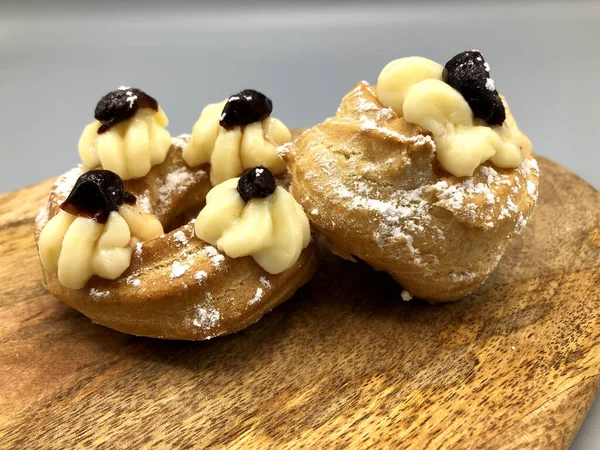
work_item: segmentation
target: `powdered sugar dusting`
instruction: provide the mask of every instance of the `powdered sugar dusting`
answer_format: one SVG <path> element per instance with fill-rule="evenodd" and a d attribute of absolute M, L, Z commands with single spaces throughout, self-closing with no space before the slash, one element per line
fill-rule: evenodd
<path fill-rule="evenodd" d="M 529 196 L 535 201 L 537 201 L 538 196 L 538 192 L 537 187 L 531 180 L 527 180 L 527 187 Z"/>
<path fill-rule="evenodd" d="M 413 190 L 399 190 L 391 197 L 385 200 L 367 197 L 371 190 L 368 185 L 359 183 L 353 186 L 359 193 L 354 192 L 342 185 L 337 185 L 333 188 L 333 192 L 337 198 L 345 201 L 348 209 L 365 209 L 377 213 L 382 219 L 374 236 L 379 244 L 384 247 L 392 241 L 403 243 L 408 252 L 412 255 L 415 264 L 421 265 L 425 264 L 418 249 L 413 246 L 413 233 L 423 231 L 422 223 L 427 220 L 428 204 L 423 198 L 423 194 L 427 187 L 423 187 Z M 430 262 L 435 263 L 435 258 L 429 258 Z"/>
<path fill-rule="evenodd" d="M 49 210 L 48 205 L 44 205 L 40 210 L 38 214 L 35 219 L 35 222 L 36 228 L 41 230 L 47 223 L 49 219 Z"/>
<path fill-rule="evenodd" d="M 168 174 L 165 179 L 164 184 L 161 185 L 158 192 L 159 196 L 157 203 L 156 210 L 156 215 L 162 215 L 171 209 L 172 201 L 172 196 L 183 193 L 185 190 L 198 183 L 202 178 L 206 177 L 206 173 L 202 171 L 191 172 L 187 167 L 182 167 Z"/>
<path fill-rule="evenodd" d="M 261 299 L 263 295 L 263 289 L 259 287 L 257 289 L 253 298 L 249 300 L 248 305 L 249 306 L 254 304 L 261 300 Z"/>
<path fill-rule="evenodd" d="M 178 261 L 174 261 L 172 265 L 172 270 L 170 274 L 170 278 L 173 279 L 178 278 L 182 276 L 189 270 L 190 266 L 190 265 L 186 264 L 182 264 Z"/>
<path fill-rule="evenodd" d="M 360 130 L 361 132 L 375 131 L 387 137 L 397 139 L 403 142 L 412 142 L 423 145 L 426 143 L 432 144 L 430 145 L 435 146 L 433 139 L 429 136 L 425 135 L 409 136 L 403 135 L 395 131 L 391 130 L 387 128 L 378 126 L 376 122 L 363 116 L 360 120 L 361 125 Z"/>
<path fill-rule="evenodd" d="M 358 102 L 357 111 L 360 112 L 364 112 L 378 110 L 380 107 L 376 104 L 367 100 L 362 96 L 361 96 L 359 97 L 358 98 Z"/>
<path fill-rule="evenodd" d="M 269 288 L 271 287 L 271 283 L 270 282 L 265 276 L 261 276 L 259 279 L 260 284 L 267 288 Z"/>
<path fill-rule="evenodd" d="M 377 114 L 377 120 L 381 121 L 385 120 L 389 120 L 393 119 L 394 115 L 394 111 L 390 108 L 382 108 Z"/>
<path fill-rule="evenodd" d="M 507 218 L 511 216 L 509 209 L 505 207 L 502 207 L 500 211 L 499 219 L 501 220 Z"/>
<path fill-rule="evenodd" d="M 187 146 L 188 142 L 189 142 L 190 136 L 189 134 L 182 134 L 180 135 L 172 138 L 172 144 L 177 147 L 183 149 Z"/>
<path fill-rule="evenodd" d="M 415 205 L 404 205 L 396 203 L 392 201 L 386 201 L 365 197 L 361 195 L 356 195 L 347 188 L 343 186 L 338 186 L 335 191 L 338 197 L 350 199 L 350 208 L 353 209 L 362 208 L 378 212 L 389 220 L 394 223 L 398 223 L 399 219 L 408 218 L 412 216 L 415 210 Z M 408 195 L 410 191 L 404 191 L 404 195 Z"/>
<path fill-rule="evenodd" d="M 203 270 L 199 271 L 194 274 L 194 278 L 198 284 L 202 284 L 206 281 L 207 277 L 207 272 Z"/>
<path fill-rule="evenodd" d="M 333 198 L 343 202 L 345 208 L 366 210 L 376 214 L 379 218 L 377 228 L 374 232 L 374 237 L 381 247 L 385 248 L 394 243 L 402 245 L 410 256 L 414 264 L 422 267 L 439 264 L 434 255 L 422 253 L 414 239 L 428 228 L 442 244 L 446 234 L 432 226 L 430 211 L 432 206 L 438 206 L 448 210 L 461 220 L 484 229 L 495 228 L 503 219 L 514 218 L 520 212 L 515 198 L 498 195 L 497 187 L 503 184 L 517 185 L 513 172 L 501 173 L 489 166 L 481 166 L 475 176 L 465 179 L 448 178 L 410 190 L 397 189 L 384 198 L 379 197 L 376 189 L 372 188 L 361 176 L 351 184 L 332 181 L 329 186 L 320 188 L 322 192 L 332 192 Z M 458 282 L 468 281 L 474 274 L 464 273 L 456 273 L 453 278 Z M 517 223 L 517 232 L 522 226 Z"/>
<path fill-rule="evenodd" d="M 481 166 L 479 170 L 480 170 L 481 174 L 487 177 L 487 180 L 486 178 L 488 184 L 492 184 L 498 175 L 498 172 L 494 169 L 490 167 L 486 166 Z"/>
<path fill-rule="evenodd" d="M 539 174 L 539 169 L 537 161 L 533 158 L 526 158 L 521 164 L 518 169 L 520 171 L 525 175 L 528 176 L 532 173 L 534 173 L 537 177 Z"/>
<path fill-rule="evenodd" d="M 134 275 L 131 275 L 126 278 L 126 283 L 135 287 L 139 287 L 141 284 L 141 280 L 137 279 Z"/>
<path fill-rule="evenodd" d="M 150 199 L 150 194 L 148 189 L 146 189 L 143 194 L 138 194 L 136 197 L 136 205 L 142 212 L 147 213 L 151 213 L 152 211 Z"/>
<path fill-rule="evenodd" d="M 461 283 L 466 282 L 470 282 L 477 278 L 477 273 L 473 272 L 465 271 L 467 272 L 454 272 L 450 274 L 450 277 L 453 282 Z"/>
<path fill-rule="evenodd" d="M 443 180 L 435 184 L 433 188 L 437 191 L 440 201 L 444 204 L 453 209 L 459 209 L 463 207 L 466 198 L 470 198 L 475 195 L 480 195 L 495 202 L 494 195 L 490 189 L 489 185 L 482 183 L 475 183 L 472 177 L 463 182 L 449 185 L 447 181 Z M 473 204 L 472 210 L 477 206 Z"/>
<path fill-rule="evenodd" d="M 520 234 L 525 227 L 527 226 L 528 220 L 522 213 L 520 213 L 517 219 L 516 225 L 515 228 L 515 232 L 516 234 Z"/>
<path fill-rule="evenodd" d="M 89 297 L 94 301 L 98 301 L 109 296 L 110 292 L 111 291 L 101 291 L 95 288 L 91 288 L 89 293 Z"/>
<path fill-rule="evenodd" d="M 290 143 L 286 143 L 280 146 L 276 149 L 279 156 L 282 157 L 286 156 L 290 151 L 291 149 L 292 142 L 288 142 Z"/>
<path fill-rule="evenodd" d="M 220 319 L 220 312 L 216 309 L 207 305 L 202 307 L 197 307 L 191 321 L 194 326 L 204 329 L 210 329 L 215 327 L 219 323 Z"/>
<path fill-rule="evenodd" d="M 437 196 L 439 205 L 473 222 L 482 219 L 483 228 L 493 228 L 501 221 L 515 216 L 519 211 L 516 201 L 520 192 L 521 183 L 519 178 L 510 173 L 499 174 L 495 169 L 487 166 L 481 166 L 476 174 L 478 181 L 474 178 L 470 178 L 451 185 L 445 180 L 440 181 L 433 186 Z M 525 160 L 517 170 L 523 176 L 528 177 L 531 172 L 537 169 L 537 163 L 533 160 Z M 511 186 L 509 195 L 504 198 L 498 197 L 497 188 L 502 185 Z M 537 185 L 529 180 L 527 185 L 529 190 L 537 195 Z M 480 198 L 483 203 L 478 206 L 471 201 Z M 498 203 L 503 203 L 498 206 L 494 206 Z M 472 199 L 468 204 L 467 199 Z"/>
<path fill-rule="evenodd" d="M 225 256 L 219 253 L 215 247 L 208 245 L 202 249 L 201 254 L 210 258 L 213 267 L 218 268 L 220 267 L 225 258 Z"/>
<path fill-rule="evenodd" d="M 392 120 L 395 116 L 393 109 L 384 107 L 380 104 L 372 101 L 365 96 L 365 89 L 370 92 L 370 87 L 367 82 L 363 81 L 356 86 L 352 92 L 358 105 L 354 105 L 354 110 L 359 113 L 366 113 L 372 116 L 374 111 L 376 120 L 377 121 Z M 366 116 L 362 115 L 361 120 L 369 120 Z M 338 113 L 342 110 L 338 109 Z"/>
<path fill-rule="evenodd" d="M 188 243 L 188 239 L 184 232 L 182 230 L 178 230 L 173 234 L 173 238 L 182 245 L 184 245 L 184 246 Z"/>
<path fill-rule="evenodd" d="M 126 100 L 128 103 L 129 110 L 130 108 L 131 110 L 134 106 L 135 101 L 138 99 L 138 96 L 134 94 L 130 87 L 125 86 L 121 86 L 117 89 L 120 90 L 126 91 Z"/>

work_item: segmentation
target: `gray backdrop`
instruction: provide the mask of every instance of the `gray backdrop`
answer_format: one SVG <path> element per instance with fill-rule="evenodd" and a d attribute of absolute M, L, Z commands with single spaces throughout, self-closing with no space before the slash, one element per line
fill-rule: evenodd
<path fill-rule="evenodd" d="M 599 125 L 600 11 L 599 2 L 475 2 L 361 2 L 311 1 L 293 4 L 273 1 L 222 1 L 214 5 L 207 2 L 164 1 L 128 2 L 24 1 L 0 2 L 0 150 L 2 154 L 0 192 L 7 192 L 62 173 L 78 163 L 76 144 L 83 126 L 92 120 L 95 103 L 104 93 L 120 85 L 138 86 L 156 97 L 170 118 L 172 135 L 189 131 L 205 103 L 218 101 L 246 87 L 261 90 L 274 100 L 274 115 L 293 127 L 310 126 L 333 114 L 342 96 L 362 78 L 374 83 L 381 68 L 393 58 L 419 54 L 443 63 L 459 51 L 476 48 L 484 52 L 499 91 L 506 95 L 521 129 L 532 139 L 535 151 L 570 168 L 596 187 L 600 187 Z M 600 405 L 596 405 L 572 447 L 578 449 L 600 448 Z"/>

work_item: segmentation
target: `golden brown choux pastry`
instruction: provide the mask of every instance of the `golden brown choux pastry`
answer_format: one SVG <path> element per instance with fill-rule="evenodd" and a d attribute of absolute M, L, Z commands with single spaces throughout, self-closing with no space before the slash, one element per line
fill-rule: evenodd
<path fill-rule="evenodd" d="M 148 94 L 124 87 L 123 91 L 109 94 L 113 109 L 85 129 L 79 146 L 85 163 L 61 176 L 53 186 L 48 201 L 36 219 L 35 236 L 42 264 L 44 281 L 51 293 L 87 316 L 94 322 L 131 334 L 170 339 L 201 340 L 238 331 L 255 322 L 277 305 L 291 297 L 296 290 L 311 278 L 317 267 L 316 244 L 311 237 L 307 217 L 287 190 L 277 186 L 275 176 L 265 167 L 259 167 L 213 188 L 210 181 L 208 163 L 190 168 L 181 156 L 191 136 L 185 135 L 172 139 L 166 151 L 162 148 L 164 132 L 148 131 L 166 124 L 166 117 L 155 101 L 136 104 L 136 100 Z M 160 158 L 143 159 L 146 173 L 136 166 L 134 154 L 146 155 L 152 148 Z M 233 214 L 225 224 L 219 215 L 219 205 L 229 205 Z M 107 122 L 115 134 L 106 139 L 98 132 Z M 117 173 L 104 169 L 102 161 L 124 174 L 124 181 Z M 178 226 L 183 215 L 195 218 Z M 212 244 L 198 237 L 200 232 L 210 237 Z M 260 239 L 252 239 L 258 226 L 261 230 Z M 126 111 L 130 104 L 138 108 L 131 114 Z M 253 221 L 254 212 L 260 223 Z"/>
<path fill-rule="evenodd" d="M 529 141 L 519 130 L 505 100 L 499 97 L 489 75 L 489 67 L 478 51 L 458 55 L 444 67 L 423 58 L 406 58 L 392 62 L 382 72 L 376 87 L 360 82 L 344 97 L 335 116 L 308 130 L 292 143 L 279 149 L 292 176 L 291 192 L 305 210 L 312 225 L 326 237 L 333 252 L 349 260 L 361 259 L 376 269 L 390 273 L 406 290 L 403 297 L 416 296 L 432 303 L 457 300 L 479 287 L 497 265 L 511 238 L 520 233 L 532 214 L 536 200 L 539 174 Z M 454 78 L 468 85 L 470 77 L 480 82 L 480 86 L 461 86 Z"/>

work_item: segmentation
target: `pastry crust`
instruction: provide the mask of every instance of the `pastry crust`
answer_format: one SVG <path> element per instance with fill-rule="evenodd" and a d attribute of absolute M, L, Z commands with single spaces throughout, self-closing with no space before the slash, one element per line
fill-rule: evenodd
<path fill-rule="evenodd" d="M 303 133 L 298 139 L 280 150 L 292 177 L 291 192 L 304 209 L 312 225 L 328 238 L 332 251 L 349 260 L 360 258 L 376 269 L 388 272 L 413 295 L 433 303 L 457 300 L 479 287 L 498 263 L 511 238 L 524 228 L 533 211 L 536 199 L 539 174 L 536 161 L 529 155 L 517 169 L 499 169 L 488 163 L 481 165 L 472 177 L 455 177 L 441 169 L 435 157 L 435 144 L 432 138 L 419 127 L 408 123 L 391 109 L 383 107 L 377 98 L 375 88 L 361 81 L 343 100 L 335 116 Z"/>
<path fill-rule="evenodd" d="M 238 331 L 255 322 L 277 305 L 290 298 L 299 287 L 309 281 L 317 267 L 317 245 L 313 239 L 292 268 L 278 275 L 272 275 L 263 270 L 251 257 L 229 258 L 195 236 L 193 223 L 189 222 L 158 238 L 138 244 L 132 256 L 131 265 L 118 279 L 112 281 L 93 276 L 84 289 L 72 290 L 61 285 L 56 274 L 42 268 L 45 284 L 54 295 L 87 316 L 94 322 L 131 334 L 169 339 L 200 340 Z M 197 214 L 211 188 L 207 165 L 189 169 L 181 157 L 182 148 L 187 144 L 189 136 L 174 138 L 165 162 L 153 167 L 148 175 L 142 179 L 124 181 L 125 190 L 137 196 L 137 205 L 144 211 L 154 213 L 166 228 Z M 48 202 L 36 220 L 35 235 L 37 245 L 41 230 L 48 221 L 60 211 L 59 207 L 70 191 L 79 175 L 90 168 L 79 166 L 58 179 L 52 188 Z"/>

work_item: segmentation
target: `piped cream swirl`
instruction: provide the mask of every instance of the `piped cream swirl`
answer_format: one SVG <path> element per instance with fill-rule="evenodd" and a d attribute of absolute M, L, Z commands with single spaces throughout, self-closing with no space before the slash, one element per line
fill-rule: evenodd
<path fill-rule="evenodd" d="M 311 239 L 309 223 L 305 213 L 293 197 L 283 187 L 277 187 L 273 193 L 265 198 L 253 198 L 245 203 L 237 191 L 238 177 L 215 186 L 207 195 L 205 208 L 198 215 L 195 225 L 196 235 L 201 239 L 215 246 L 229 257 L 236 258 L 250 255 L 263 269 L 272 274 L 278 274 L 292 267 L 297 261 L 303 249 L 307 246 Z"/>
<path fill-rule="evenodd" d="M 81 289 L 93 275 L 112 280 L 118 278 L 130 265 L 133 246 L 138 242 L 152 239 L 163 234 L 163 228 L 157 218 L 150 214 L 142 213 L 138 208 L 124 204 L 116 211 L 111 212 L 106 223 L 102 224 L 93 219 L 73 215 L 62 210 L 48 222 L 42 230 L 39 239 L 39 252 L 42 263 L 46 270 L 57 272 L 60 283 L 69 289 Z"/>
<path fill-rule="evenodd" d="M 430 60 L 419 57 L 407 57 L 390 62 L 380 73 L 377 85 L 377 97 L 384 106 L 391 108 L 409 123 L 418 125 L 433 135 L 436 146 L 437 159 L 445 170 L 456 176 L 472 176 L 477 167 L 488 160 L 499 168 L 517 168 L 532 150 L 531 142 L 519 129 L 512 115 L 506 118 L 503 124 L 498 126 L 489 126 L 483 120 L 475 118 L 469 105 L 462 95 L 442 80 L 442 66 Z"/>
<path fill-rule="evenodd" d="M 115 172 L 124 180 L 145 177 L 152 167 L 164 161 L 171 145 L 171 135 L 164 127 L 168 126 L 168 118 L 159 105 L 157 112 L 150 108 L 140 108 L 132 118 L 116 124 L 104 133 L 98 134 L 98 129 L 102 126 L 101 122 L 96 120 L 85 127 L 79 141 L 78 149 L 81 160 L 88 167 L 95 167 L 100 165 L 105 169 Z"/>
<path fill-rule="evenodd" d="M 285 164 L 277 152 L 277 147 L 291 141 L 291 134 L 288 128 L 278 119 L 271 117 L 243 126 L 236 126 L 228 130 L 219 125 L 221 115 L 227 101 L 222 102 L 207 105 L 203 110 L 198 120 L 194 125 L 190 139 L 182 154 L 184 159 L 189 166 L 194 167 L 210 162 L 211 166 L 210 175 L 212 184 L 217 185 L 231 178 L 239 176 L 244 170 L 259 165 L 267 166 L 275 175 L 285 172 Z"/>

